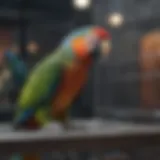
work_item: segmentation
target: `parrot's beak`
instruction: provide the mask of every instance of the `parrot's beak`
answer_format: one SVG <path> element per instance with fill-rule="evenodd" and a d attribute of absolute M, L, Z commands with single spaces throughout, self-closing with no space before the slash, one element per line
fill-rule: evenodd
<path fill-rule="evenodd" d="M 109 40 L 103 40 L 100 45 L 100 51 L 102 56 L 108 56 L 112 48 L 111 41 Z"/>

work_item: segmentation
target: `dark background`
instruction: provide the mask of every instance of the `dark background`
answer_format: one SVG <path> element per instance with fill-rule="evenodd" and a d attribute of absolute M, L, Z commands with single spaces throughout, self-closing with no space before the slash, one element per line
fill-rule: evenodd
<path fill-rule="evenodd" d="M 99 24 L 106 27 L 111 31 L 113 38 L 113 48 L 111 56 L 106 60 L 101 61 L 92 72 L 87 85 L 82 96 L 75 103 L 74 115 L 79 116 L 92 116 L 93 112 L 97 114 L 103 113 L 103 110 L 107 108 L 134 108 L 139 107 L 140 100 L 139 99 L 139 65 L 137 61 L 138 53 L 138 41 L 141 36 L 148 31 L 159 26 L 160 14 L 159 8 L 160 0 L 94 0 L 92 5 L 89 9 L 82 11 L 78 11 L 73 8 L 71 1 L 67 0 L 31 0 L 4 0 L 6 1 L 0 0 L 0 16 L 1 24 L 5 24 L 10 23 L 14 29 L 14 43 L 22 45 L 21 49 L 24 49 L 24 44 L 31 40 L 38 42 L 40 49 L 40 56 L 44 56 L 48 52 L 54 49 L 59 43 L 66 33 L 79 26 L 87 24 Z M 106 21 L 106 16 L 115 11 L 123 14 L 125 18 L 125 22 L 123 26 L 117 29 L 109 27 Z"/>

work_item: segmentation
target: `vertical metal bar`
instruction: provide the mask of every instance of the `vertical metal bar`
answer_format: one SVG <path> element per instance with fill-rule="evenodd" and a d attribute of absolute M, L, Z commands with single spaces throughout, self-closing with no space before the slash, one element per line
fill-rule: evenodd
<path fill-rule="evenodd" d="M 27 0 L 22 0 L 20 1 L 19 16 L 19 21 L 20 37 L 20 45 L 21 55 L 23 59 L 26 59 L 27 55 L 26 51 L 26 47 L 27 33 L 26 13 L 27 5 Z"/>

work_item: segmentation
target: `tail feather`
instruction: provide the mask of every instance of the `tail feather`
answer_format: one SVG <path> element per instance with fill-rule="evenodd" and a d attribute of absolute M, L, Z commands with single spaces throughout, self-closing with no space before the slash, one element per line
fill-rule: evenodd
<path fill-rule="evenodd" d="M 31 118 L 27 120 L 22 123 L 14 123 L 14 127 L 17 131 L 17 129 L 22 129 L 35 130 L 40 128 L 40 123 L 39 125 L 38 120 L 37 122 L 34 116 L 32 117 Z"/>
<path fill-rule="evenodd" d="M 17 108 L 17 112 L 15 114 L 14 125 L 15 127 L 20 126 L 21 126 L 26 123 L 26 122 L 32 118 L 35 112 L 34 108 L 30 108 L 32 107 L 25 109 L 27 110 L 22 110 L 19 108 Z"/>

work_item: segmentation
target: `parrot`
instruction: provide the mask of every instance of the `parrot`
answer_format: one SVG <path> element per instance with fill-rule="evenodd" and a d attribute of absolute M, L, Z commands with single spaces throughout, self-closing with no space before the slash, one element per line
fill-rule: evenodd
<path fill-rule="evenodd" d="M 4 57 L 7 64 L 8 69 L 9 69 L 12 74 L 13 80 L 15 85 L 19 87 L 20 89 L 21 87 L 21 85 L 22 87 L 25 80 L 28 75 L 28 70 L 26 65 L 23 60 L 18 57 L 18 55 L 17 55 L 11 51 L 9 50 L 5 52 Z"/>
<path fill-rule="evenodd" d="M 111 36 L 103 27 L 97 26 L 88 26 L 76 29 L 69 34 L 62 42 L 57 48 L 57 49 L 47 56 L 42 60 L 38 63 L 34 67 L 27 77 L 20 93 L 17 103 L 17 108 L 15 116 L 14 123 L 15 128 L 35 129 L 42 127 L 52 120 L 60 121 L 64 126 L 68 124 L 68 113 L 70 109 L 75 98 L 79 95 L 81 90 L 85 85 L 87 81 L 88 74 L 93 62 L 99 57 L 100 53 L 104 54 L 108 54 L 108 43 L 110 43 Z"/>
<path fill-rule="evenodd" d="M 28 76 L 28 68 L 24 60 L 19 57 L 15 52 L 11 50 L 8 50 L 4 52 L 4 61 L 6 65 L 7 69 L 11 74 L 12 82 L 11 88 L 9 88 L 8 97 L 9 95 L 10 101 L 10 102 L 15 104 L 15 103 L 17 100 L 18 94 L 19 96 L 19 90 L 20 92 L 21 88 L 23 85 L 27 76 Z"/>
<path fill-rule="evenodd" d="M 84 87 L 86 83 L 88 78 L 88 74 L 94 62 L 98 59 L 100 55 L 108 55 L 111 38 L 111 34 L 102 27 L 98 26 L 86 26 L 74 30 L 65 37 L 57 48 L 47 56 L 35 65 L 28 75 L 23 77 L 25 77 L 25 81 L 19 95 L 17 102 L 17 107 L 14 120 L 14 128 L 19 129 L 19 128 L 28 129 L 40 129 L 53 120 L 58 121 L 66 128 L 70 128 L 68 116 L 73 102 L 80 93 Z M 41 159 L 37 155 L 33 155 L 30 159 Z M 15 159 L 20 155 L 15 155 Z M 24 160 L 27 155 L 23 156 Z"/>

